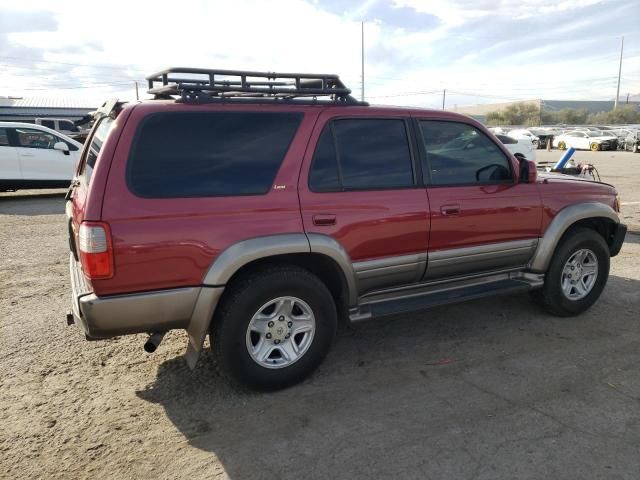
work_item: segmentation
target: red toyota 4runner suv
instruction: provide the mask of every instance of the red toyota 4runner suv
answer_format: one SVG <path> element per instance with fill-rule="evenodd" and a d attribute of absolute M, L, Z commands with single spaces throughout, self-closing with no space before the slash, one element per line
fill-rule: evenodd
<path fill-rule="evenodd" d="M 328 353 L 339 319 L 354 322 L 490 295 L 530 290 L 535 300 L 556 316 L 580 315 L 598 299 L 608 279 L 610 258 L 619 252 L 627 229 L 618 218 L 619 202 L 614 187 L 555 174 L 537 174 L 534 163 L 512 155 L 484 126 L 468 117 L 444 111 L 370 106 L 355 100 L 336 75 L 287 74 L 173 68 L 148 77 L 152 100 L 123 105 L 114 100 L 104 105 L 90 135 L 67 198 L 71 254 L 72 310 L 67 319 L 80 325 L 90 340 L 137 333 L 150 333 L 145 349 L 152 352 L 169 329 L 186 329 L 189 339 L 186 360 L 193 369 L 208 332 L 217 363 L 237 382 L 258 389 L 280 389 L 306 378 Z"/>

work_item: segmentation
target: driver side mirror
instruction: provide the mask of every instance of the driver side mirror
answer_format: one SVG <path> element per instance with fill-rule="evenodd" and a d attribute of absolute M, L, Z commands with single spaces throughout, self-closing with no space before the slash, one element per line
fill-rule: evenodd
<path fill-rule="evenodd" d="M 69 155 L 69 148 L 67 144 L 65 142 L 59 141 L 54 144 L 53 148 L 56 150 L 61 151 L 64 155 Z"/>
<path fill-rule="evenodd" d="M 514 156 L 518 159 L 520 167 L 519 172 L 519 183 L 535 183 L 537 180 L 537 166 L 535 162 L 527 159 L 523 154 L 517 153 Z"/>

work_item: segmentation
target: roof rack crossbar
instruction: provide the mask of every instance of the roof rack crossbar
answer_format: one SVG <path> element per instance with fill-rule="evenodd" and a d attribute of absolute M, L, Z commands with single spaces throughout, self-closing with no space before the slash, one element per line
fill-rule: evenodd
<path fill-rule="evenodd" d="M 190 101 L 202 96 L 231 98 L 240 96 L 266 99 L 270 98 L 327 97 L 334 103 L 364 105 L 351 96 L 351 90 L 344 85 L 337 74 L 286 73 L 175 67 L 163 70 L 147 77 L 149 93 L 161 98 L 173 95 L 179 95 L 183 101 Z"/>

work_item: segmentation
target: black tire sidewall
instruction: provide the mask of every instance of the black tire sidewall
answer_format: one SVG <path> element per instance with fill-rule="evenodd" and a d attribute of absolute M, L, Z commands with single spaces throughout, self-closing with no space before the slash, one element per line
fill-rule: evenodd
<path fill-rule="evenodd" d="M 316 277 L 303 269 L 292 267 L 260 274 L 240 287 L 229 303 L 222 307 L 222 318 L 214 319 L 221 322 L 218 329 L 214 328 L 213 348 L 217 350 L 219 360 L 235 381 L 254 389 L 263 390 L 272 390 L 286 387 L 299 382 L 311 374 L 323 360 L 329 350 L 337 329 L 336 307 L 332 297 L 325 285 Z M 246 345 L 246 334 L 250 320 L 259 308 L 271 300 L 283 296 L 291 296 L 299 298 L 308 304 L 314 314 L 316 325 L 313 340 L 305 354 L 297 361 L 288 367 L 272 369 L 261 366 L 251 358 Z"/>
<path fill-rule="evenodd" d="M 582 313 L 594 304 L 602 293 L 608 279 L 610 264 L 609 250 L 605 240 L 596 232 L 589 229 L 575 229 L 567 234 L 555 252 L 546 275 L 543 291 L 546 305 L 553 313 L 564 316 L 576 315 Z M 567 261 L 579 249 L 589 249 L 596 255 L 598 262 L 598 275 L 594 286 L 587 296 L 579 300 L 570 300 L 563 294 L 561 285 L 562 271 Z"/>

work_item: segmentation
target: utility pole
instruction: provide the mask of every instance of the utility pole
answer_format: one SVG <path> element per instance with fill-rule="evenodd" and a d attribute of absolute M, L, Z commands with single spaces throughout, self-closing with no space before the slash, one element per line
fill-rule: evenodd
<path fill-rule="evenodd" d="M 361 23 L 361 101 L 364 102 L 365 100 L 365 64 L 364 41 L 364 20 Z"/>
<path fill-rule="evenodd" d="M 136 100 L 139 100 L 139 94 L 138 81 L 133 82 L 135 83 Z"/>
<path fill-rule="evenodd" d="M 443 89 L 442 107 L 442 110 L 445 110 L 446 91 L 446 87 L 445 89 Z"/>
<path fill-rule="evenodd" d="M 623 53 L 624 40 L 624 36 L 622 36 L 621 43 L 620 58 L 619 65 L 619 69 L 616 95 L 614 103 L 614 109 L 616 109 L 618 105 L 619 93 L 620 90 L 621 72 Z"/>

